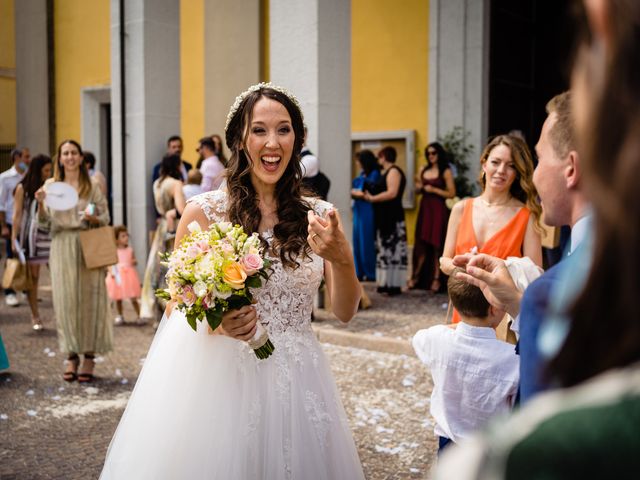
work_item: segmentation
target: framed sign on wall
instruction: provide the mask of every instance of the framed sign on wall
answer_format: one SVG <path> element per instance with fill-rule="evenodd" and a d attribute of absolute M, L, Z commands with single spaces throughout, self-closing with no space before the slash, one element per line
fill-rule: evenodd
<path fill-rule="evenodd" d="M 359 173 L 354 159 L 355 153 L 361 150 L 368 149 L 372 151 L 375 155 L 383 148 L 390 146 L 394 147 L 397 153 L 396 165 L 404 172 L 406 179 L 406 185 L 403 197 L 403 208 L 412 210 L 415 206 L 415 195 L 413 178 L 415 167 L 415 130 L 397 130 L 395 131 L 357 132 L 353 132 L 351 136 L 352 154 L 352 178 L 356 177 Z"/>

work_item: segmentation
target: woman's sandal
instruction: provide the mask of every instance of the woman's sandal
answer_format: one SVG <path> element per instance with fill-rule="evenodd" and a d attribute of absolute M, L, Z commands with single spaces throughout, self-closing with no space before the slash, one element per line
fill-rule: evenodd
<path fill-rule="evenodd" d="M 431 285 L 430 290 L 430 291 L 434 293 L 438 293 L 440 291 L 441 287 L 441 283 L 439 278 L 434 278 Z"/>
<path fill-rule="evenodd" d="M 95 356 L 92 354 L 85 354 L 83 364 L 82 366 L 84 371 L 87 361 L 91 361 L 91 367 L 89 372 L 85 371 L 83 372 L 79 372 L 77 376 L 78 383 L 91 383 L 94 379 L 93 370 L 95 366 L 95 362 L 94 360 Z"/>
<path fill-rule="evenodd" d="M 72 354 L 67 358 L 67 362 L 68 366 L 66 371 L 63 374 L 63 380 L 70 382 L 77 380 L 77 372 L 80 361 L 78 354 Z"/>

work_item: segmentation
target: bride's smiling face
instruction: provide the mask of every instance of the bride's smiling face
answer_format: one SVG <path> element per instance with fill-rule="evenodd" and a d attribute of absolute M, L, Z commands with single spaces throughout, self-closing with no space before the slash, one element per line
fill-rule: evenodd
<path fill-rule="evenodd" d="M 263 97 L 256 102 L 254 107 L 246 138 L 245 152 L 249 158 L 251 165 L 251 171 L 252 181 L 255 187 L 266 186 L 273 187 L 280 180 L 287 168 L 292 156 L 294 146 L 295 136 L 290 116 L 283 104 L 269 98 Z"/>

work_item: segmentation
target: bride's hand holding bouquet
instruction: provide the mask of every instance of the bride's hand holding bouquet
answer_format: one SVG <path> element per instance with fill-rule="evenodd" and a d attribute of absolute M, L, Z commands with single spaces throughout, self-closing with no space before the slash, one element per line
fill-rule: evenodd
<path fill-rule="evenodd" d="M 222 333 L 237 339 L 247 341 L 259 359 L 267 358 L 275 350 L 263 326 L 258 323 L 251 289 L 261 287 L 268 277 L 269 260 L 262 257 L 261 244 L 258 234 L 247 235 L 239 225 L 232 226 L 230 222 L 220 222 L 212 224 L 204 231 L 196 221 L 188 225 L 189 232 L 171 254 L 163 256 L 163 262 L 168 268 L 166 279 L 168 288 L 156 290 L 157 296 L 171 301 L 185 316 L 192 329 L 197 330 L 197 321 L 206 320 L 213 332 L 221 326 Z"/>

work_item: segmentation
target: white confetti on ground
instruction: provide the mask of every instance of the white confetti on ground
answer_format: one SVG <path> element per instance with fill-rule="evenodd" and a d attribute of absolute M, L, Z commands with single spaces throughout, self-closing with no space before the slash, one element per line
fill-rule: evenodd
<path fill-rule="evenodd" d="M 372 335 L 376 337 L 383 337 L 383 333 L 378 331 L 374 331 Z"/>
<path fill-rule="evenodd" d="M 55 357 L 56 355 L 56 353 L 52 351 L 51 351 L 47 353 L 48 357 Z"/>
<path fill-rule="evenodd" d="M 103 363 L 105 360 L 103 356 L 97 356 L 96 358 L 95 356 L 94 362 L 97 364 Z"/>
<path fill-rule="evenodd" d="M 124 409 L 129 399 L 129 392 L 124 392 L 119 394 L 114 399 L 93 399 L 89 400 L 85 397 L 74 396 L 65 400 L 64 404 L 47 407 L 45 412 L 57 419 L 73 416 L 82 416 L 101 412 L 113 409 Z"/>
<path fill-rule="evenodd" d="M 0 420 L 7 420 L 9 418 L 7 414 L 0 414 Z"/>
<path fill-rule="evenodd" d="M 34 390 L 30 390 L 32 389 L 28 390 L 24 393 L 28 396 L 33 396 L 35 394 Z"/>
<path fill-rule="evenodd" d="M 115 371 L 115 375 L 118 377 L 122 377 L 122 371 L 120 369 L 116 369 Z"/>
<path fill-rule="evenodd" d="M 96 395 L 99 393 L 99 389 L 95 387 L 88 387 L 84 389 L 85 393 L 89 395 Z"/>
<path fill-rule="evenodd" d="M 35 410 L 27 410 L 27 415 L 33 417 L 37 416 L 37 411 Z"/>
<path fill-rule="evenodd" d="M 395 432 L 395 429 L 390 428 L 386 428 L 382 426 L 378 426 L 376 429 L 377 433 L 389 433 L 391 434 Z"/>
<path fill-rule="evenodd" d="M 409 469 L 410 473 L 420 473 L 420 470 L 416 468 L 411 468 Z"/>
<path fill-rule="evenodd" d="M 415 375 L 407 375 L 402 381 L 402 385 L 406 387 L 410 387 L 415 385 L 416 379 Z"/>
<path fill-rule="evenodd" d="M 60 387 L 59 386 L 58 391 L 63 392 L 61 391 L 65 391 L 65 387 Z"/>
<path fill-rule="evenodd" d="M 129 383 L 128 379 L 126 378 L 122 378 L 124 379 L 121 379 L 120 383 L 123 385 L 125 385 Z"/>
<path fill-rule="evenodd" d="M 442 303 L 441 308 L 444 310 L 448 309 L 448 303 L 446 302 L 444 303 Z"/>
<path fill-rule="evenodd" d="M 55 396 L 53 396 L 52 399 L 53 400 L 57 401 L 61 399 L 61 396 L 57 395 Z"/>
<path fill-rule="evenodd" d="M 44 349 L 43 352 L 43 353 L 47 354 L 52 350 L 48 347 Z"/>

